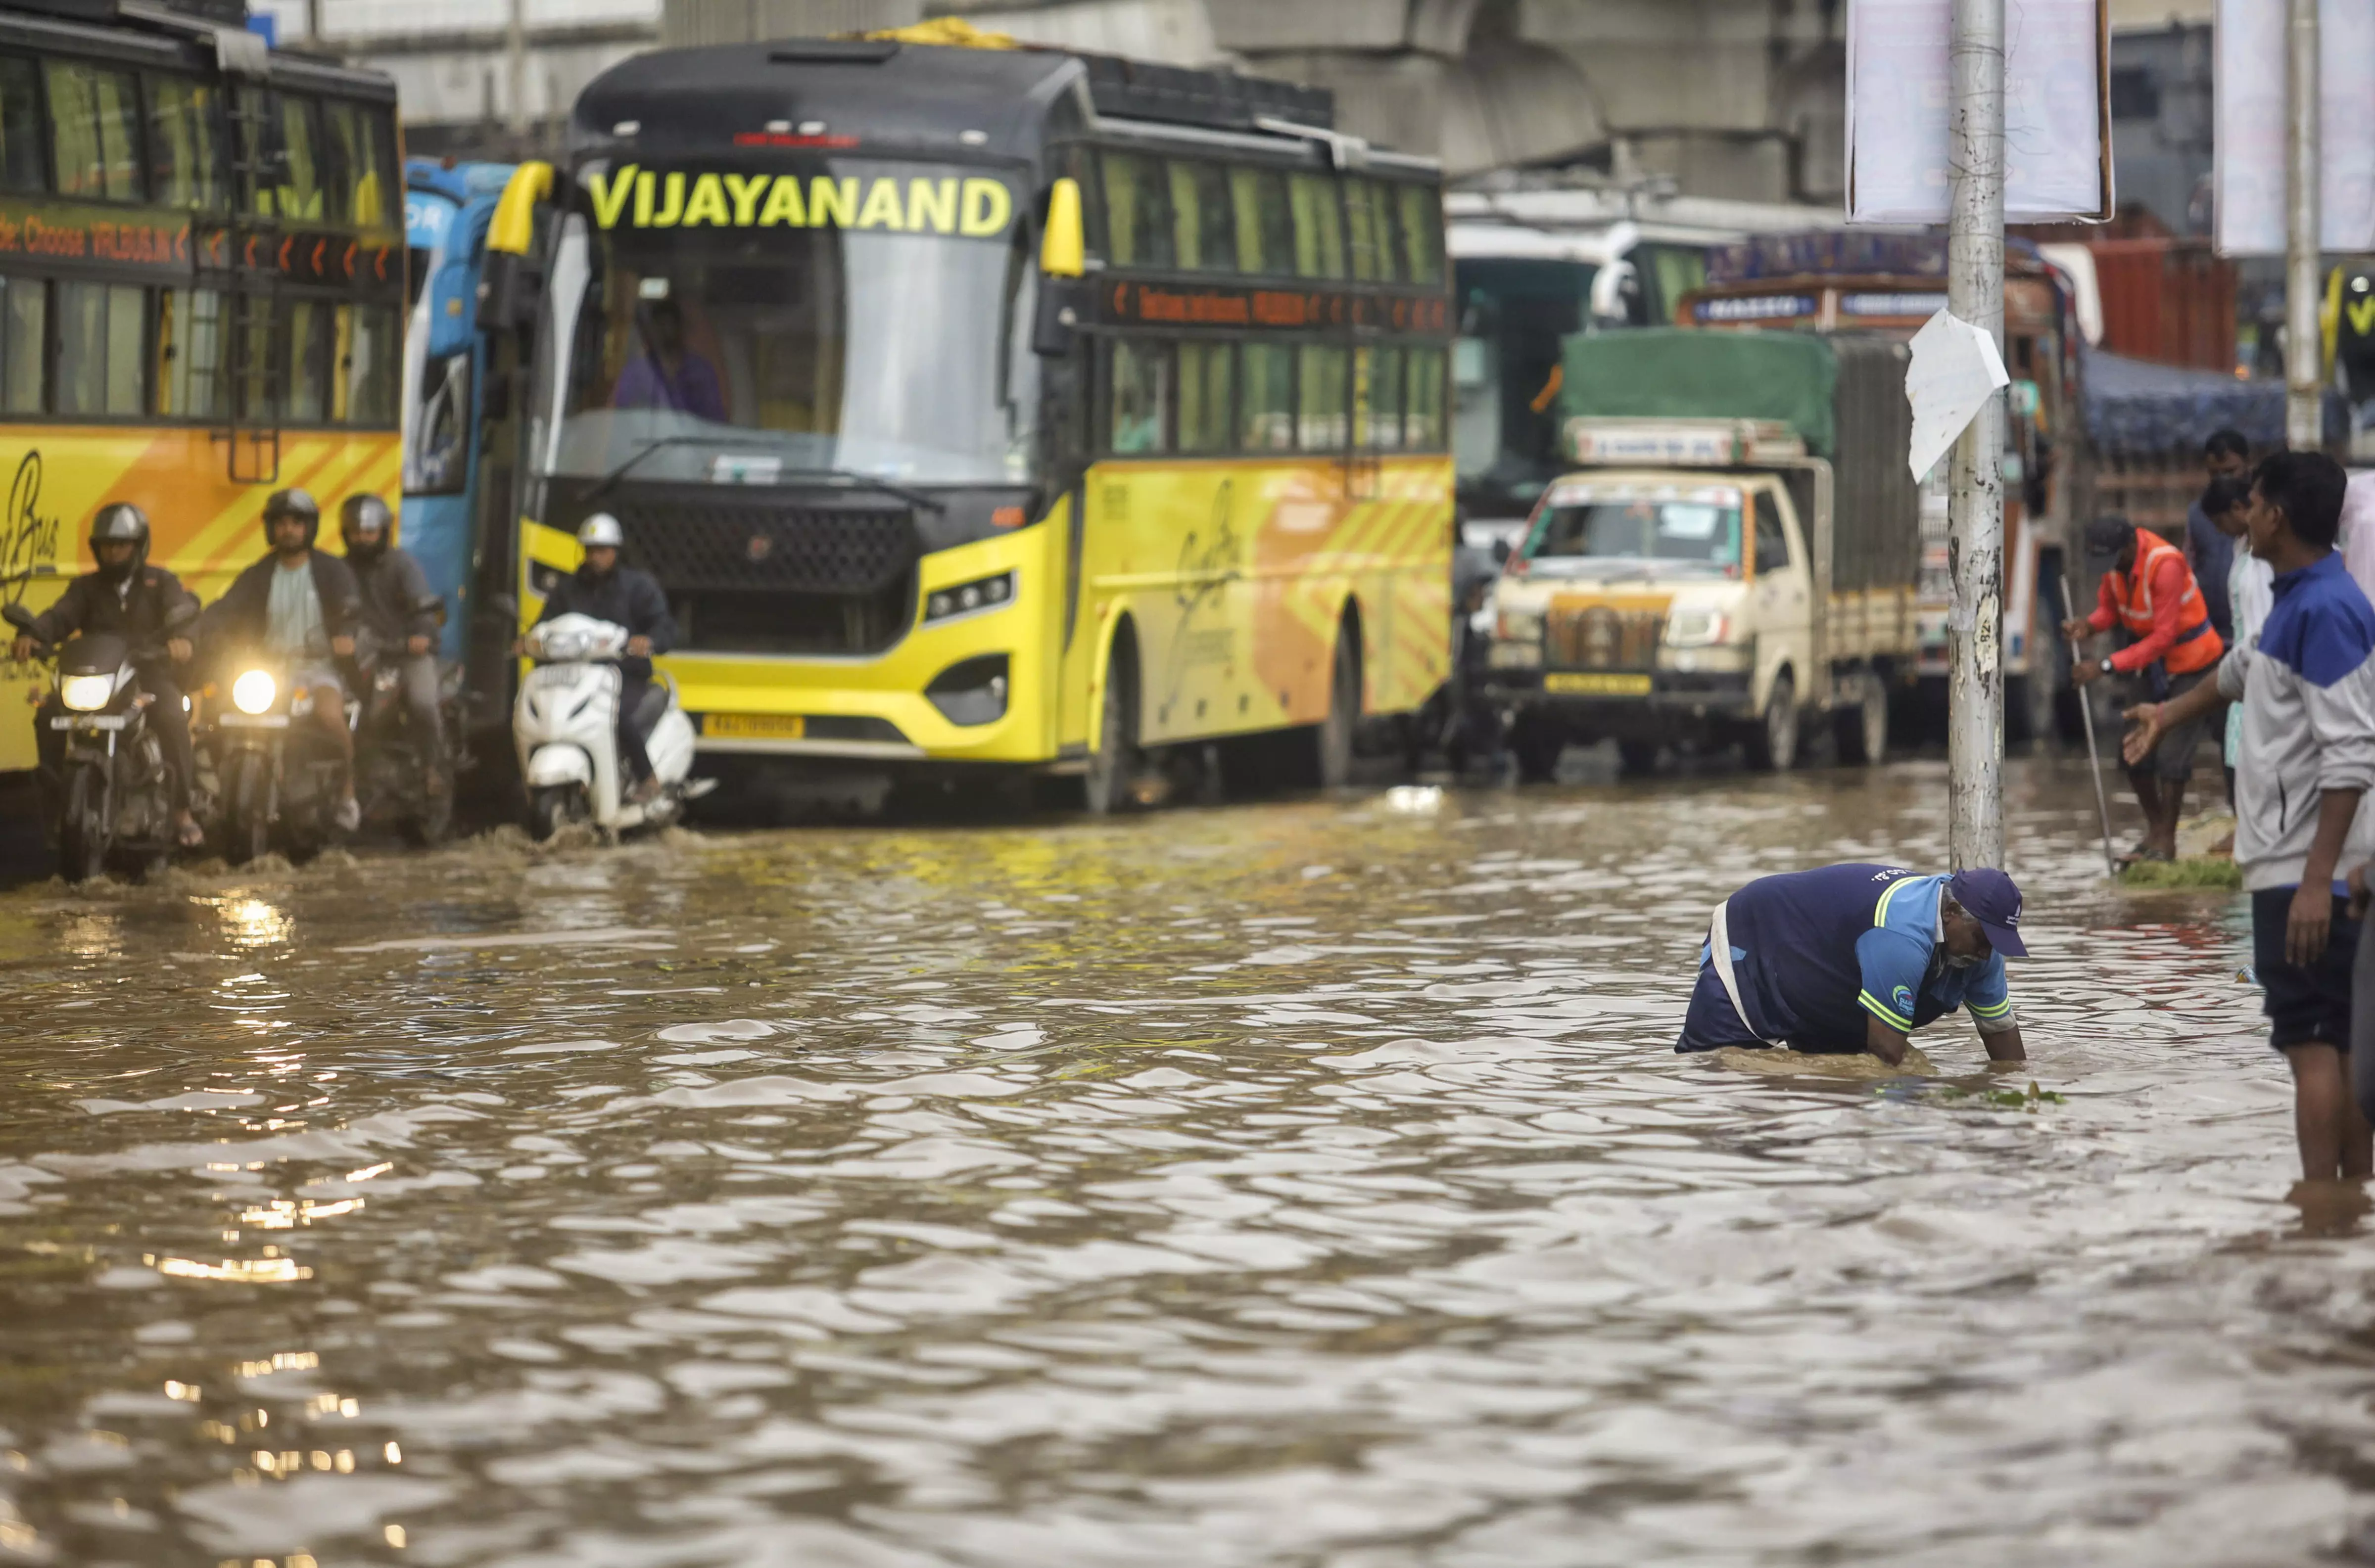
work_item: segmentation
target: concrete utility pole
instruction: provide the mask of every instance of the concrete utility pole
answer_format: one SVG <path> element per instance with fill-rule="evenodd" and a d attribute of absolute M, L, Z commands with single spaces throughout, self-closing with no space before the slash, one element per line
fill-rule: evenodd
<path fill-rule="evenodd" d="M 1949 545 L 1953 595 L 1948 619 L 1949 686 L 1949 858 L 1954 868 L 2003 865 L 2002 613 L 2003 399 L 1989 397 L 1956 443 L 1950 457 Z M 2003 344 L 2005 0 L 1953 0 L 1950 44 L 1948 308 L 1955 316 L 1992 336 L 2000 353 Z"/>
<path fill-rule="evenodd" d="M 2322 443 L 2322 345 L 2319 309 L 2321 255 L 2319 0 L 2288 0 L 2287 99 L 2290 112 L 2287 124 L 2286 377 L 2286 432 L 2288 447 L 2297 451 L 2321 450 Z"/>
<path fill-rule="evenodd" d="M 506 42 L 507 105 L 509 128 L 523 143 L 514 150 L 525 157 L 524 138 L 530 124 L 526 100 L 526 0 L 510 0 Z"/>

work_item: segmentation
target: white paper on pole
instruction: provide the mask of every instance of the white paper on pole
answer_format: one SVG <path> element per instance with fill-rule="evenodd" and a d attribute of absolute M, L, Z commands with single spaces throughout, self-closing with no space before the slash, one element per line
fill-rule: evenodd
<path fill-rule="evenodd" d="M 1944 223 L 1949 216 L 1950 0 L 1849 0 L 1848 124 L 1850 221 L 1875 223 Z M 2012 222 L 2108 218 L 2113 200 L 2103 139 L 2100 12 L 2098 0 L 2006 0 L 2006 216 Z"/>
<path fill-rule="evenodd" d="M 2010 379 L 1992 336 L 1941 309 L 1911 338 L 1906 385 L 1912 416 L 1908 462 L 1912 477 L 1918 482 L 1944 456 L 1988 400 L 2009 384 Z"/>
<path fill-rule="evenodd" d="M 2225 255 L 2282 255 L 2286 248 L 2286 125 L 2287 46 L 2286 7 L 2267 0 L 2217 0 L 2214 52 L 2214 202 L 2216 249 Z M 2322 250 L 2353 253 L 2375 248 L 2375 137 L 2367 133 L 2375 121 L 2375 0 L 2320 0 L 2320 221 Z"/>

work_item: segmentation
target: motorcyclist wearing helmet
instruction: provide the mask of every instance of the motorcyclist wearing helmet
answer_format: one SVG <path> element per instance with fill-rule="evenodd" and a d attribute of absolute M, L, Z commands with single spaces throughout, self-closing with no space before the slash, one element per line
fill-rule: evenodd
<path fill-rule="evenodd" d="M 573 574 L 561 580 L 546 599 L 538 623 L 575 612 L 624 627 L 630 634 L 626 656 L 620 660 L 621 684 L 617 731 L 621 758 L 633 783 L 628 798 L 646 803 L 659 792 L 646 750 L 647 723 L 641 711 L 650 685 L 653 656 L 668 652 L 679 636 L 664 592 L 650 574 L 619 563 L 624 533 L 616 518 L 606 513 L 586 518 L 577 532 L 585 560 Z"/>
<path fill-rule="evenodd" d="M 344 560 L 313 548 L 321 523 L 317 503 L 306 490 L 293 488 L 274 492 L 265 503 L 263 521 L 270 553 L 241 573 L 222 597 L 207 611 L 203 631 L 210 649 L 257 649 L 285 661 L 291 692 L 311 691 L 314 721 L 334 742 L 345 767 L 337 820 L 350 831 L 360 820 L 352 787 L 352 746 L 344 711 L 344 683 L 334 659 L 352 659 L 360 619 L 360 596 L 354 574 Z"/>
<path fill-rule="evenodd" d="M 176 611 L 195 612 L 197 600 L 169 570 L 147 563 L 151 534 L 148 519 L 137 505 L 117 502 L 101 506 L 93 518 L 89 537 L 97 570 L 75 578 L 55 604 L 34 619 L 32 630 L 17 637 L 11 653 L 20 662 L 31 656 L 37 642 L 53 646 L 75 635 L 117 635 L 136 651 L 163 649 L 163 656 L 135 659 L 135 671 L 141 689 L 152 698 L 148 719 L 166 755 L 177 840 L 185 849 L 197 847 L 204 836 L 189 808 L 189 785 L 194 767 L 188 719 L 174 666 L 189 663 L 193 643 L 168 620 Z M 53 728 L 49 720 L 63 712 L 53 690 L 35 714 L 37 751 L 44 788 L 56 784 L 66 742 L 65 732 Z"/>
<path fill-rule="evenodd" d="M 349 497 L 340 507 L 340 528 L 347 563 L 355 575 L 360 595 L 362 621 L 381 656 L 393 662 L 400 672 L 401 691 L 412 729 L 430 760 L 425 786 L 431 795 L 447 789 L 440 696 L 440 672 L 435 648 L 440 631 L 435 597 L 417 560 L 391 541 L 396 521 L 389 506 L 378 495 L 366 493 Z"/>

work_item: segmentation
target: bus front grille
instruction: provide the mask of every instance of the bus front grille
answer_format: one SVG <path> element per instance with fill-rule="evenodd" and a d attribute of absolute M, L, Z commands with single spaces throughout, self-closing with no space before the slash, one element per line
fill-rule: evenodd
<path fill-rule="evenodd" d="M 904 508 L 792 506 L 704 501 L 619 508 L 627 560 L 654 575 L 667 594 L 686 649 L 787 654 L 847 654 L 879 652 L 896 643 L 914 621 L 918 544 L 913 515 Z"/>

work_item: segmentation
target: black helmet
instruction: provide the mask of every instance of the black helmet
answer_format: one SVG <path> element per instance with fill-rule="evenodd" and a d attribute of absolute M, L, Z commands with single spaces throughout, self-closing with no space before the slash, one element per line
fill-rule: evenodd
<path fill-rule="evenodd" d="M 387 504 L 376 494 L 364 493 L 349 497 L 341 505 L 341 535 L 348 560 L 365 565 L 378 559 L 390 545 L 395 517 Z M 376 536 L 369 540 L 359 540 L 358 535 L 365 532 Z"/>
<path fill-rule="evenodd" d="M 268 545 L 274 523 L 284 517 L 298 517 L 306 526 L 305 541 L 308 548 L 312 548 L 318 536 L 320 518 L 318 506 L 309 492 L 301 489 L 288 489 L 274 492 L 266 501 L 263 513 L 263 523 Z"/>
<path fill-rule="evenodd" d="M 131 542 L 135 549 L 124 564 L 117 568 L 99 559 L 98 570 L 102 578 L 111 583 L 121 583 L 138 572 L 145 563 L 150 545 L 150 525 L 144 512 L 133 503 L 116 502 L 102 506 L 93 517 L 89 538 L 96 560 L 101 543 Z"/>

